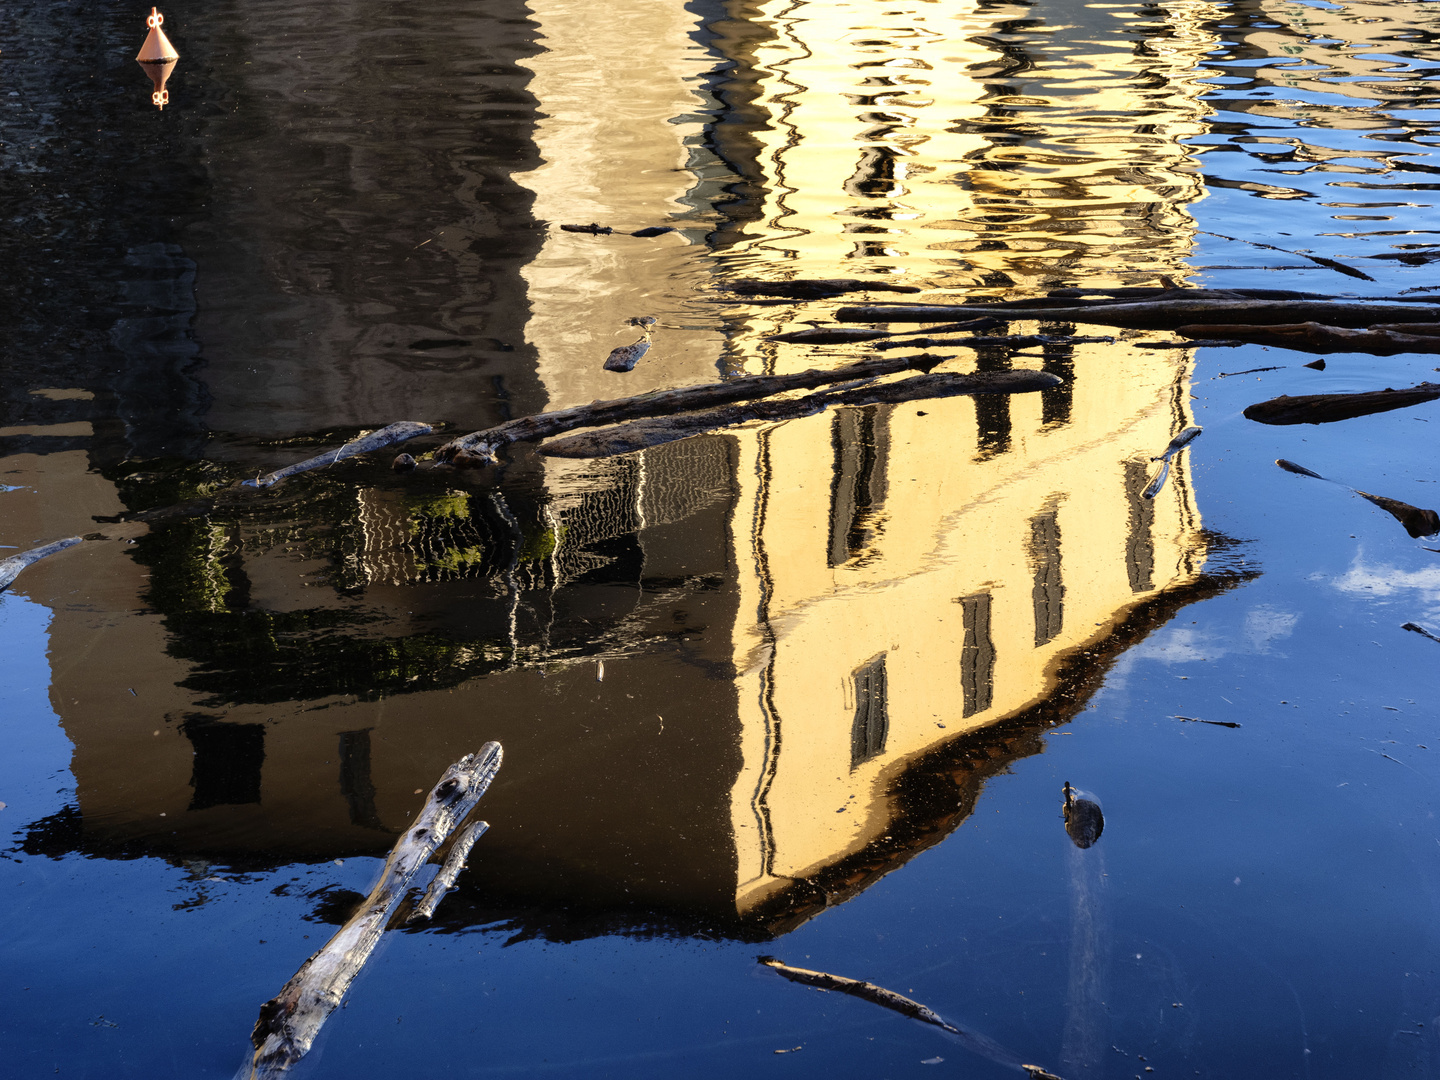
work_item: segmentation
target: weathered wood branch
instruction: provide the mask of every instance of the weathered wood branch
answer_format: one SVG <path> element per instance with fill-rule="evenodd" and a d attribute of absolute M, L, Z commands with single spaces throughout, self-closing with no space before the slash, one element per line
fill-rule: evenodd
<path fill-rule="evenodd" d="M 1187 427 L 1173 437 L 1162 454 L 1151 458 L 1151 462 L 1158 461 L 1162 463 L 1160 469 L 1141 494 L 1141 498 L 1153 500 L 1159 493 L 1168 477 L 1173 456 L 1204 432 L 1201 427 L 1192 425 Z"/>
<path fill-rule="evenodd" d="M 939 1028 L 956 1037 L 970 1049 L 1000 1063 L 1025 1070 L 1035 1080 L 1060 1080 L 1060 1078 L 1038 1066 L 1022 1064 L 1017 1056 L 987 1037 L 958 1027 L 946 1021 L 927 1006 L 873 983 L 788 965 L 771 956 L 760 956 L 757 961 L 790 981 L 822 990 L 842 993 L 876 1004 L 910 1018 Z"/>
<path fill-rule="evenodd" d="M 649 418 L 578 434 L 543 444 L 539 452 L 546 456 L 574 458 L 597 458 L 635 451 L 751 421 L 780 421 L 813 415 L 831 406 L 876 404 L 967 395 L 1034 392 L 1060 384 L 1064 380 L 1052 373 L 1023 370 L 1007 372 L 921 375 L 895 382 L 822 392 L 799 398 L 765 400 L 670 416 Z"/>
<path fill-rule="evenodd" d="M 1314 353 L 1358 352 L 1379 355 L 1393 355 L 1403 353 L 1440 353 L 1440 335 L 1401 332 L 1388 327 L 1417 324 L 1383 324 L 1363 329 L 1355 329 L 1314 321 L 1270 325 L 1184 325 L 1176 328 L 1175 333 L 1187 337 L 1203 337 L 1221 335 L 1253 343 Z"/>
<path fill-rule="evenodd" d="M 1242 412 L 1247 419 L 1270 425 L 1320 424 L 1329 423 L 1416 405 L 1440 398 L 1440 383 L 1423 383 L 1411 388 L 1398 390 L 1388 388 L 1380 391 L 1292 396 L 1284 395 L 1251 405 Z"/>
<path fill-rule="evenodd" d="M 1030 335 L 921 337 L 879 342 L 874 347 L 879 350 L 907 347 L 961 347 L 978 349 L 992 347 L 1018 348 L 1059 344 L 1114 343 L 1114 338 L 1110 336 L 1083 336 L 1034 334 Z"/>
<path fill-rule="evenodd" d="M 1276 465 L 1288 472 L 1313 478 L 1334 484 L 1363 498 L 1387 512 L 1401 524 L 1412 538 L 1430 537 L 1440 532 L 1440 515 L 1433 510 L 1416 507 L 1398 500 L 1372 494 L 1331 479 L 1286 459 L 1276 459 Z"/>
<path fill-rule="evenodd" d="M 0 562 L 0 591 L 4 591 L 22 571 L 39 560 L 66 549 L 82 542 L 82 537 L 76 536 L 52 542 L 9 557 Z"/>
<path fill-rule="evenodd" d="M 414 875 L 464 819 L 487 790 L 502 762 L 501 744 L 492 741 L 449 767 L 431 793 L 416 820 L 391 850 L 377 882 L 359 909 L 320 950 L 308 959 L 275 997 L 263 1005 L 250 1039 L 255 1049 L 249 1071 L 250 1080 L 265 1080 L 282 1075 L 308 1052 L 325 1020 L 341 1004 L 344 995 L 377 944 L 396 905 L 402 899 Z"/>
<path fill-rule="evenodd" d="M 252 481 L 243 481 L 245 487 L 266 488 L 295 475 L 318 468 L 330 466 L 341 460 L 363 453 L 401 443 L 433 431 L 432 425 L 410 421 L 400 421 L 351 441 L 334 450 L 267 474 Z"/>
<path fill-rule="evenodd" d="M 575 430 L 648 417 L 668 415 L 853 380 L 878 377 L 908 370 L 928 371 L 944 359 L 924 354 L 910 357 L 870 359 L 828 370 L 812 370 L 788 375 L 747 376 L 720 383 L 664 390 L 522 417 L 451 440 L 435 451 L 436 461 L 449 462 L 462 451 L 492 460 L 499 448 L 517 442 L 535 441 Z"/>
<path fill-rule="evenodd" d="M 794 299 L 827 299 L 848 293 L 877 291 L 914 294 L 924 291 L 919 287 L 869 279 L 794 279 L 786 281 L 772 281 L 757 279 L 737 279 L 721 284 L 726 290 L 744 296 L 767 296 Z"/>
<path fill-rule="evenodd" d="M 1207 327 L 1204 333 L 1219 336 L 1237 336 L 1224 331 L 1236 325 L 1254 326 L 1288 324 L 1315 321 L 1334 327 L 1367 327 L 1383 323 L 1440 321 L 1440 305 L 1424 303 L 1353 301 L 1182 299 L 1154 300 L 1038 308 L 1034 317 L 1046 320 L 1148 329 L 1165 329 L 1190 325 Z M 1007 312 L 1016 319 L 1015 308 L 995 304 L 938 305 L 898 304 L 839 307 L 834 316 L 840 322 L 882 323 L 948 321 L 985 314 Z"/>
<path fill-rule="evenodd" d="M 488 822 L 479 821 L 466 826 L 457 836 L 440 870 L 428 886 L 422 899 L 405 921 L 407 925 L 431 918 L 439 904 L 465 867 L 469 855 L 475 843 L 488 829 Z"/>

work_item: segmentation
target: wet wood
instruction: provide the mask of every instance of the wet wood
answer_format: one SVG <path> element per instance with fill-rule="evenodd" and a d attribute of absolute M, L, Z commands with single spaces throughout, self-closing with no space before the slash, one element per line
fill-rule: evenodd
<path fill-rule="evenodd" d="M 1141 494 L 1142 498 L 1152 500 L 1158 495 L 1168 477 L 1172 458 L 1204 431 L 1201 427 L 1192 425 L 1185 428 L 1172 439 L 1161 454 L 1151 458 L 1152 462 L 1158 461 L 1162 463 L 1160 469 Z"/>
<path fill-rule="evenodd" d="M 1433 641 L 1440 642 L 1440 637 L 1431 632 L 1418 624 L 1410 622 L 1401 625 L 1401 628 L 1408 631 L 1415 632 Z"/>
<path fill-rule="evenodd" d="M 618 231 L 612 227 L 602 226 L 597 223 L 591 223 L 587 225 L 569 224 L 563 224 L 559 226 L 562 231 L 593 235 L 613 235 Z M 651 226 L 628 233 L 629 236 L 648 238 L 680 231 L 676 228 L 669 226 Z"/>
<path fill-rule="evenodd" d="M 736 279 L 721 284 L 724 289 L 742 296 L 762 296 L 795 299 L 828 299 L 849 293 L 866 292 L 919 293 L 924 291 L 919 287 L 872 279 L 794 279 L 786 281 L 770 281 L 758 279 Z"/>
<path fill-rule="evenodd" d="M 1035 1080 L 1061 1080 L 1039 1066 L 1022 1064 L 1016 1056 L 986 1037 L 950 1024 L 926 1006 L 891 990 L 870 982 L 792 966 L 770 956 L 760 956 L 757 961 L 790 981 L 825 991 L 843 993 L 889 1009 L 907 1017 L 938 1028 L 956 1037 L 969 1048 L 1000 1063 L 1023 1069 Z"/>
<path fill-rule="evenodd" d="M 1341 299 L 1337 295 L 1281 289 L 1183 289 L 1158 287 L 1123 287 L 1111 289 L 1098 287 L 1049 290 L 1047 296 L 1055 298 L 1076 298 L 1111 297 L 1113 301 L 1168 298 L 1205 299 L 1319 300 Z"/>
<path fill-rule="evenodd" d="M 401 443 L 433 431 L 432 425 L 410 421 L 400 421 L 351 441 L 336 449 L 265 475 L 254 480 L 242 481 L 244 486 L 264 489 L 295 475 L 319 468 L 327 467 L 347 458 Z"/>
<path fill-rule="evenodd" d="M 83 542 L 81 537 L 76 536 L 52 542 L 9 557 L 0 562 L 0 591 L 5 590 L 18 576 L 22 571 L 40 560 Z"/>
<path fill-rule="evenodd" d="M 1440 398 L 1440 383 L 1423 383 L 1411 388 L 1397 390 L 1388 388 L 1380 391 L 1292 396 L 1284 395 L 1251 405 L 1242 414 L 1248 419 L 1268 425 L 1324 424 L 1412 406 Z"/>
<path fill-rule="evenodd" d="M 1275 463 L 1285 471 L 1331 483 L 1365 499 L 1388 513 L 1400 523 L 1411 537 L 1416 539 L 1433 536 L 1440 532 L 1440 515 L 1436 511 L 1417 507 L 1402 501 L 1366 492 L 1325 477 L 1292 461 L 1278 458 Z"/>
<path fill-rule="evenodd" d="M 283 1075 L 308 1052 L 326 1019 L 340 1005 L 348 989 L 377 944 L 394 909 L 402 899 L 414 875 L 466 817 L 486 791 L 502 763 L 501 745 L 492 741 L 449 767 L 430 794 L 416 819 L 392 849 L 373 889 L 356 912 L 321 949 L 307 960 L 274 998 L 263 1005 L 250 1039 L 255 1049 L 248 1074 L 251 1080 L 263 1080 Z"/>
<path fill-rule="evenodd" d="M 1196 230 L 1201 234 L 1215 237 L 1227 241 L 1246 244 L 1261 249 L 1273 251 L 1308 260 L 1312 263 L 1338 272 L 1347 276 L 1371 282 L 1376 281 L 1373 277 L 1358 269 L 1330 258 L 1295 251 L 1267 243 L 1241 238 L 1237 238 L 1204 230 Z"/>
<path fill-rule="evenodd" d="M 615 348 L 609 355 L 603 365 L 605 370 L 616 372 L 630 372 L 641 358 L 649 351 L 651 344 L 648 334 L 632 344 Z"/>
<path fill-rule="evenodd" d="M 840 327 L 817 327 L 774 335 L 768 340 L 780 342 L 815 345 L 842 344 L 858 343 L 888 337 L 886 331 Z"/>
<path fill-rule="evenodd" d="M 441 446 L 434 455 L 438 462 L 448 462 L 463 451 L 490 461 L 501 447 L 517 442 L 536 441 L 585 427 L 592 427 L 648 417 L 669 415 L 859 379 L 874 378 L 910 370 L 929 371 L 945 358 L 920 353 L 914 356 L 870 359 L 827 370 L 812 369 L 795 374 L 740 377 L 726 382 L 659 391 L 532 415 L 464 435 Z"/>
<path fill-rule="evenodd" d="M 1382 324 L 1367 328 L 1357 329 L 1314 321 L 1270 325 L 1184 325 L 1176 328 L 1175 333 L 1188 337 L 1219 335 L 1252 343 L 1301 351 L 1325 353 L 1348 352 L 1388 355 L 1404 353 L 1440 353 L 1440 336 L 1407 333 L 1381 327 L 1413 324 Z"/>
<path fill-rule="evenodd" d="M 405 921 L 407 925 L 430 919 L 441 901 L 458 878 L 476 841 L 488 830 L 488 822 L 479 821 L 466 826 L 456 837 L 439 871 L 428 887 L 422 899 Z"/>
<path fill-rule="evenodd" d="M 1103 812 L 1097 800 L 1085 792 L 1081 792 L 1066 781 L 1062 790 L 1063 801 L 1062 814 L 1066 832 L 1076 847 L 1087 850 L 1096 843 L 1102 834 L 1104 826 Z"/>
<path fill-rule="evenodd" d="M 1368 327 L 1383 323 L 1440 321 L 1440 305 L 1429 303 L 1350 301 L 1193 299 L 1183 298 L 1047 307 L 1035 314 L 1046 320 L 1147 329 L 1203 326 L 1205 334 L 1218 337 L 1239 337 L 1229 332 L 1236 326 L 1254 327 L 1319 322 L 1332 327 Z M 837 321 L 871 323 L 948 321 L 981 314 L 1009 312 L 1013 318 L 1016 309 L 1004 304 L 931 305 L 909 304 L 845 306 L 838 309 L 834 316 Z"/>
<path fill-rule="evenodd" d="M 655 417 L 578 434 L 543 444 L 539 451 L 544 456 L 575 458 L 597 458 L 632 452 L 752 421 L 781 421 L 814 415 L 830 407 L 889 403 L 967 395 L 1036 392 L 1059 384 L 1064 380 L 1051 373 L 1024 370 L 967 375 L 953 374 L 921 375 L 891 383 L 871 384 L 797 397 L 729 405 L 670 417 Z"/>
<path fill-rule="evenodd" d="M 983 348 L 1019 348 L 1050 345 L 1070 345 L 1092 343 L 1114 343 L 1114 338 L 1110 336 L 1088 336 L 1033 334 L 990 336 L 982 335 L 934 337 L 915 337 L 878 343 L 875 348 L 881 350 L 906 347 L 961 347 L 978 349 Z"/>

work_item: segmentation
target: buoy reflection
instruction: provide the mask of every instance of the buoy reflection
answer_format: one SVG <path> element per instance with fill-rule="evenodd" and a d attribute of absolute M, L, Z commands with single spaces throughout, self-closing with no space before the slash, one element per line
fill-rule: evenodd
<path fill-rule="evenodd" d="M 161 28 L 164 18 L 154 7 L 147 18 L 148 34 L 136 58 L 151 79 L 154 87 L 151 100 L 156 107 L 162 109 L 169 103 L 169 94 L 165 84 L 176 65 L 179 55 Z"/>

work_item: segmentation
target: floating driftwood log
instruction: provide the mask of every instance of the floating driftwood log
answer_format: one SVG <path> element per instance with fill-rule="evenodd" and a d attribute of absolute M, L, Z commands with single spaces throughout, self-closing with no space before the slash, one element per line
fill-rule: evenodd
<path fill-rule="evenodd" d="M 1026 1071 L 1035 1080 L 1061 1080 L 1057 1076 L 1038 1066 L 1023 1064 L 1019 1057 L 987 1037 L 961 1028 L 946 1021 L 927 1006 L 873 983 L 788 965 L 771 956 L 760 956 L 757 961 L 791 981 L 823 990 L 847 994 L 892 1010 L 910 1018 L 938 1028 L 953 1036 L 969 1049 L 997 1062 Z"/>
<path fill-rule="evenodd" d="M 1086 849 L 1094 845 L 1101 836 L 1104 826 L 1103 812 L 1098 800 L 1093 795 L 1075 788 L 1066 780 L 1062 790 L 1062 815 L 1066 832 L 1076 847 Z"/>
<path fill-rule="evenodd" d="M 375 947 L 415 874 L 471 811 L 488 788 L 502 762 L 501 744 L 489 741 L 476 754 L 468 755 L 449 767 L 430 794 L 423 809 L 391 851 L 377 882 L 359 909 L 320 950 L 310 957 L 275 997 L 263 1005 L 250 1039 L 255 1049 L 247 1075 L 252 1080 L 280 1077 L 308 1052 L 326 1019 L 341 1003 L 346 992 Z"/>
<path fill-rule="evenodd" d="M 1219 299 L 1191 298 L 1191 290 L 1180 290 L 1181 296 L 1165 299 L 1026 307 L 992 303 L 956 305 L 930 305 L 908 304 L 847 306 L 839 308 L 833 317 L 842 322 L 879 323 L 949 321 L 982 314 L 1007 312 L 1015 319 L 1017 310 L 1034 311 L 1033 317 L 1053 321 L 1148 329 L 1170 329 L 1181 326 L 1206 328 L 1203 333 L 1231 337 L 1233 328 L 1317 322 L 1333 327 L 1367 327 L 1387 323 L 1440 321 L 1440 305 L 1408 302 Z"/>
<path fill-rule="evenodd" d="M 1203 432 L 1201 427 L 1192 425 L 1187 427 L 1174 436 L 1161 455 L 1151 458 L 1152 462 L 1161 461 L 1161 467 L 1157 474 L 1142 492 L 1142 499 L 1154 499 L 1159 493 L 1167 479 L 1173 457 Z"/>
<path fill-rule="evenodd" d="M 1205 338 L 1213 335 L 1243 340 L 1250 343 L 1315 353 L 1349 352 L 1388 355 L 1407 353 L 1440 353 L 1440 335 L 1420 333 L 1409 333 L 1386 327 L 1409 326 L 1429 326 L 1433 324 L 1391 323 L 1360 329 L 1355 329 L 1314 321 L 1273 325 L 1201 324 L 1178 326 L 1174 332 L 1185 337 Z"/>
<path fill-rule="evenodd" d="M 562 231 L 595 235 L 609 235 L 614 234 L 618 231 L 612 227 L 602 226 L 597 223 L 592 223 L 587 225 L 563 224 L 559 226 Z M 651 226 L 628 233 L 629 236 L 648 238 L 680 231 L 676 228 L 668 226 Z"/>
<path fill-rule="evenodd" d="M 243 481 L 244 486 L 259 488 L 267 488 L 292 476 L 318 468 L 330 466 L 343 459 L 390 446 L 430 433 L 434 430 L 431 425 L 412 421 L 400 421 L 351 441 L 334 450 L 267 474 L 252 481 Z"/>
<path fill-rule="evenodd" d="M 1062 344 L 1067 345 L 1095 343 L 1101 344 L 1114 342 L 1114 338 L 1109 336 L 1085 336 L 1034 334 L 1025 335 L 984 336 L 980 335 L 935 337 L 929 336 L 876 343 L 875 348 L 880 350 L 905 347 L 961 347 L 977 349 L 1002 347 L 1015 348 Z"/>
<path fill-rule="evenodd" d="M 1324 424 L 1421 404 L 1440 398 L 1440 383 L 1423 383 L 1413 387 L 1399 390 L 1388 388 L 1380 391 L 1290 396 L 1284 395 L 1251 405 L 1242 414 L 1250 420 L 1270 425 Z"/>
<path fill-rule="evenodd" d="M 436 461 L 449 462 L 462 451 L 492 460 L 499 449 L 514 442 L 536 441 L 585 427 L 592 427 L 648 417 L 663 416 L 860 379 L 869 379 L 911 370 L 928 371 L 945 359 L 923 353 L 914 356 L 865 360 L 829 370 L 812 370 L 788 375 L 749 376 L 718 383 L 660 391 L 523 417 L 451 440 L 435 451 Z"/>
<path fill-rule="evenodd" d="M 1433 510 L 1419 508 L 1402 501 L 1372 494 L 1328 478 L 1286 459 L 1276 459 L 1276 465 L 1288 472 L 1321 480 L 1343 488 L 1365 499 L 1388 513 L 1403 525 L 1412 538 L 1430 537 L 1440 532 L 1440 514 Z"/>
<path fill-rule="evenodd" d="M 553 457 L 596 458 L 631 452 L 751 421 L 777 421 L 814 415 L 831 406 L 878 404 L 967 395 L 1035 392 L 1058 385 L 1064 380 L 1052 373 L 1024 370 L 967 375 L 955 374 L 921 375 L 895 382 L 828 391 L 797 398 L 759 401 L 664 417 L 654 417 L 574 435 L 541 445 L 540 454 Z"/>
<path fill-rule="evenodd" d="M 82 542 L 82 537 L 76 536 L 52 542 L 9 557 L 0 562 L 0 591 L 4 591 L 24 569 L 44 558 Z"/>
<path fill-rule="evenodd" d="M 825 299 L 856 292 L 885 292 L 914 294 L 924 291 L 919 287 L 869 279 L 795 279 L 783 281 L 770 281 L 758 279 L 736 279 L 721 284 L 726 290 L 744 296 L 762 296 L 795 299 Z"/>

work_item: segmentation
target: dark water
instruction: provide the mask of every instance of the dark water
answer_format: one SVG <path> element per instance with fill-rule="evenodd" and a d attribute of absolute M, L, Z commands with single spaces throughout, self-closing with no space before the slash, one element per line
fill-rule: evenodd
<path fill-rule="evenodd" d="M 1428 4 L 891 4 L 175 4 L 164 23 L 181 55 L 162 112 L 137 64 L 144 9 L 20 0 L 0 25 L 0 240 L 10 268 L 0 298 L 0 543 L 18 550 L 67 535 L 107 534 L 30 568 L 0 599 L 4 948 L 0 997 L 6 1076 L 231 1076 L 258 1009 L 347 915 L 446 764 L 496 738 L 507 760 L 480 813 L 492 824 L 431 927 L 389 934 L 299 1072 L 316 1076 L 1013 1075 L 1017 1058 L 1065 1076 L 1426 1076 L 1440 1072 L 1436 644 L 1401 624 L 1440 629 L 1437 547 L 1341 488 L 1280 471 L 1275 457 L 1419 507 L 1436 506 L 1431 404 L 1320 427 L 1261 427 L 1240 411 L 1269 396 L 1407 386 L 1433 378 L 1434 357 L 1309 356 L 1257 347 L 1158 352 L 1134 347 L 1164 334 L 1123 330 L 1114 344 L 951 352 L 945 371 L 1044 368 L 1067 380 L 1044 394 L 849 409 L 587 463 L 515 447 L 493 469 L 393 475 L 384 454 L 308 474 L 246 499 L 226 487 L 401 418 L 463 432 L 541 410 L 736 374 L 796 371 L 862 354 L 773 343 L 768 334 L 828 320 L 835 304 L 755 305 L 722 291 L 733 277 L 868 277 L 923 286 L 929 300 L 1161 282 L 1417 297 L 1435 289 L 1436 8 Z M 961 1042 L 869 1003 L 790 984 L 755 962 L 759 954 L 879 984 L 921 1002 L 976 1037 Z M 1060 816 L 1066 780 L 1104 800 L 1104 835 L 1081 850 Z M 630 375 L 600 370 L 639 315 L 658 318 L 653 349 Z M 1153 503 L 1139 497 L 1167 440 L 1191 422 L 1205 426 Z M 219 494 L 214 512 L 150 527 L 114 525 L 123 514 Z M 656 239 L 563 233 L 561 222 L 679 229 Z"/>

